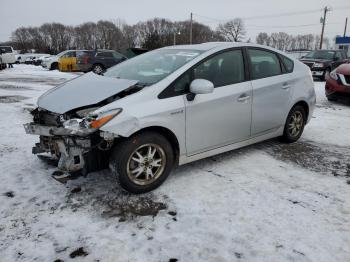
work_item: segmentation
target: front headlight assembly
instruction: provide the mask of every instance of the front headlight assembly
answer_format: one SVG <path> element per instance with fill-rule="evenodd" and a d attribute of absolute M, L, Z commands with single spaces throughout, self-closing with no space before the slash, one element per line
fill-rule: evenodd
<path fill-rule="evenodd" d="M 336 80 L 338 80 L 338 76 L 336 72 L 336 70 L 332 70 L 334 71 L 330 72 L 329 76 L 334 80 L 338 81 Z"/>
<path fill-rule="evenodd" d="M 98 112 L 97 113 L 91 112 L 87 114 L 84 118 L 80 119 L 76 118 L 68 120 L 63 123 L 64 128 L 69 129 L 78 133 L 83 134 L 89 134 L 94 132 L 100 128 L 122 112 L 122 108 L 118 108 L 116 109 Z"/>
<path fill-rule="evenodd" d="M 324 64 L 323 63 L 314 63 L 313 67 L 315 68 L 318 67 L 316 68 L 320 68 L 324 67 Z"/>

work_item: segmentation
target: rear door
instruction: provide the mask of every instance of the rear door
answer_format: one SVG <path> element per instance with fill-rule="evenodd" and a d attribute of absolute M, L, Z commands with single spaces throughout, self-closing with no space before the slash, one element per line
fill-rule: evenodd
<path fill-rule="evenodd" d="M 252 118 L 252 136 L 257 136 L 274 131 L 276 129 L 284 125 L 286 114 L 290 107 L 290 95 L 293 83 L 291 81 L 291 73 L 284 73 L 278 54 L 266 49 L 260 48 L 247 48 L 248 59 L 250 64 L 250 71 L 253 89 Z"/>
<path fill-rule="evenodd" d="M 101 63 L 105 68 L 108 68 L 115 64 L 115 60 L 112 52 L 98 52 L 96 56 L 97 60 L 97 62 Z"/>

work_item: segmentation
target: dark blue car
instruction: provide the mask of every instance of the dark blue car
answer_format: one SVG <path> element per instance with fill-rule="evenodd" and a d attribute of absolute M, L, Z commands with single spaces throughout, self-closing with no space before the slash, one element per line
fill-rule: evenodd
<path fill-rule="evenodd" d="M 77 57 L 77 65 L 78 71 L 87 72 L 92 71 L 97 74 L 99 74 L 103 73 L 106 69 L 115 65 L 127 59 L 125 56 L 113 50 L 94 50 L 92 51 L 86 51 L 80 52 L 80 53 Z"/>

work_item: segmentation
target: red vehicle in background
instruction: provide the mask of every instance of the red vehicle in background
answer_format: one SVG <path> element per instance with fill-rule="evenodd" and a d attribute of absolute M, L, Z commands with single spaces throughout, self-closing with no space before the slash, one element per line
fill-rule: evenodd
<path fill-rule="evenodd" d="M 330 101 L 334 101 L 338 100 L 338 98 L 342 97 L 346 97 L 350 98 L 350 64 L 342 64 L 334 70 L 329 74 L 326 75 L 326 81 L 325 90 L 327 98 Z"/>

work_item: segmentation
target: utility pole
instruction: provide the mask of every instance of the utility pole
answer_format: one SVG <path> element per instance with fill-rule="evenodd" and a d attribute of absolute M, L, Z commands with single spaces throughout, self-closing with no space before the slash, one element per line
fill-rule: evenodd
<path fill-rule="evenodd" d="M 322 49 L 323 39 L 324 31 L 326 20 L 326 16 L 328 11 L 331 11 L 329 10 L 331 9 L 326 6 L 324 9 L 324 14 L 322 19 L 321 17 L 322 29 L 321 34 L 320 45 L 319 49 Z"/>
<path fill-rule="evenodd" d="M 345 22 L 344 35 L 342 36 L 346 37 L 347 25 L 348 19 L 347 16 Z"/>
<path fill-rule="evenodd" d="M 192 34 L 193 20 L 193 14 L 191 11 L 190 18 L 190 44 L 192 44 Z"/>

